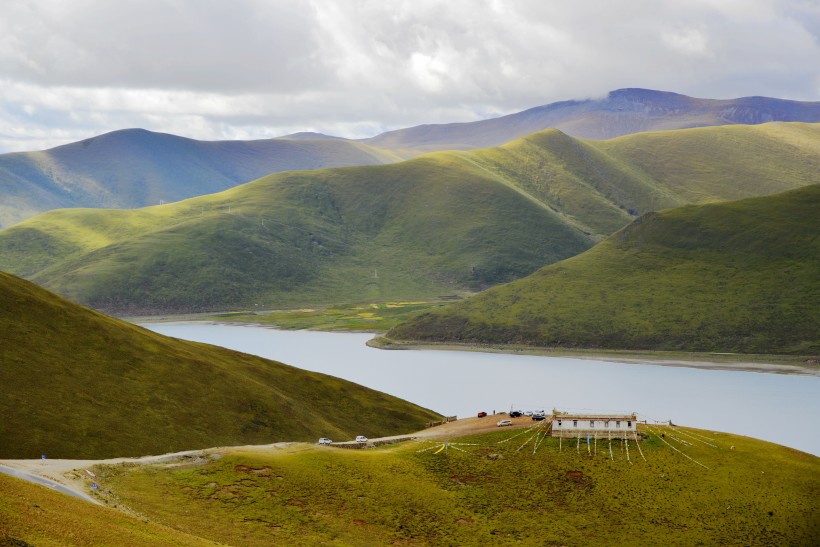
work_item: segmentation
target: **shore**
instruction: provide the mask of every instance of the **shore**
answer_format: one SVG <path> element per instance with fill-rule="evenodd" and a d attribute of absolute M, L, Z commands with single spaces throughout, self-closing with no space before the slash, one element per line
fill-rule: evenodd
<path fill-rule="evenodd" d="M 366 343 L 370 348 L 394 350 L 427 350 L 496 353 L 558 357 L 616 362 L 621 363 L 736 371 L 815 376 L 820 378 L 820 356 L 721 353 L 697 352 L 675 352 L 631 350 L 616 350 L 536 347 L 521 345 L 498 345 L 448 342 L 422 342 L 396 341 L 385 338 L 383 331 L 374 333 L 376 337 Z M 174 322 L 209 323 L 243 326 L 255 326 L 288 330 L 302 330 L 289 326 L 280 326 L 269 323 L 248 321 L 248 314 L 243 314 L 242 321 L 232 320 L 219 313 L 170 314 L 151 316 L 133 316 L 120 318 L 135 324 L 154 324 Z M 316 330 L 326 332 L 339 332 L 362 333 L 367 331 L 337 327 L 333 328 L 307 328 L 303 330 Z"/>
<path fill-rule="evenodd" d="M 547 348 L 518 345 L 491 345 L 462 343 L 410 342 L 389 340 L 382 336 L 369 340 L 367 345 L 373 348 L 391 350 L 432 350 L 513 354 L 609 361 L 622 363 L 707 369 L 801 375 L 820 377 L 820 363 L 816 357 L 781 355 L 756 355 L 721 353 L 669 352 L 656 351 L 579 349 L 561 348 Z"/>

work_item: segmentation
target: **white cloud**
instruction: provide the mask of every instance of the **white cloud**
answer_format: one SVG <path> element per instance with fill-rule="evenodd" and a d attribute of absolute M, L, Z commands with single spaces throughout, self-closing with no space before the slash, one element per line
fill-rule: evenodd
<path fill-rule="evenodd" d="M 473 120 L 559 100 L 597 96 L 619 87 L 648 87 L 703 97 L 774 96 L 804 100 L 820 99 L 820 6 L 812 0 L 575 0 L 571 2 L 546 2 L 542 0 L 279 0 L 196 1 L 192 0 L 5 0 L 0 7 L 0 150 L 32 149 L 119 128 L 138 126 L 200 138 L 263 137 L 301 130 L 315 130 L 349 136 L 366 136 L 385 129 L 427 123 Z"/>

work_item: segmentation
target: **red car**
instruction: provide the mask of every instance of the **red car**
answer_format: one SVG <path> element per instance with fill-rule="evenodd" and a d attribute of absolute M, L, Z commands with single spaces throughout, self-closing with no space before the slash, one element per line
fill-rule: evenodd
<path fill-rule="evenodd" d="M 482 417 L 486 417 L 487 415 L 487 413 L 482 411 L 478 413 L 477 417 L 481 418 Z"/>

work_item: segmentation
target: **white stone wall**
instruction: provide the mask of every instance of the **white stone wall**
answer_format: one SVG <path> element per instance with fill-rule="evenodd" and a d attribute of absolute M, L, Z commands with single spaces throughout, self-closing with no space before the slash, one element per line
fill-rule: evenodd
<path fill-rule="evenodd" d="M 570 437 L 580 436 L 584 437 L 589 434 L 605 438 L 619 436 L 626 433 L 633 435 L 637 432 L 636 420 L 632 417 L 603 417 L 555 416 L 552 422 L 552 428 L 553 436 Z"/>

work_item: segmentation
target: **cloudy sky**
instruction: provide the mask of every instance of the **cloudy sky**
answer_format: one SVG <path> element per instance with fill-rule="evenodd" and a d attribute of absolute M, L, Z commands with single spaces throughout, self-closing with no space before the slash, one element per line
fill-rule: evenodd
<path fill-rule="evenodd" d="M 757 95 L 812 101 L 820 101 L 820 0 L 97 0 L 2 0 L 0 7 L 0 152 L 41 149 L 121 128 L 139 127 L 202 139 L 266 138 L 298 131 L 317 131 L 349 137 L 368 137 L 385 130 L 421 124 L 473 120 L 500 115 L 559 100 L 595 97 L 621 87 L 645 87 L 712 99 Z"/>

